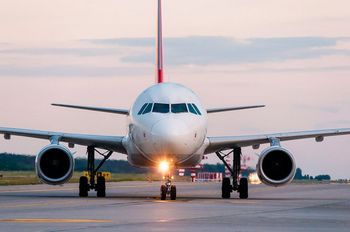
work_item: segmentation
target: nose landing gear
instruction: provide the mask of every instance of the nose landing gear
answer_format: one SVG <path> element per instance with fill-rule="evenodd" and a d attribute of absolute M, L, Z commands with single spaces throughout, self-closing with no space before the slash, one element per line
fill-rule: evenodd
<path fill-rule="evenodd" d="M 172 179 L 170 175 L 165 176 L 166 180 L 165 184 L 161 185 L 160 191 L 161 199 L 162 200 L 166 200 L 167 195 L 171 197 L 169 198 L 172 200 L 176 200 L 176 186 L 172 184 Z"/>

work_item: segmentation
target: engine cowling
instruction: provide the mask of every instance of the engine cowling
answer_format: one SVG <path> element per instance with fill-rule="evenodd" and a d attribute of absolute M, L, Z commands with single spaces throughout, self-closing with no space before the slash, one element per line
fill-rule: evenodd
<path fill-rule="evenodd" d="M 296 166 L 294 158 L 291 153 L 287 150 L 281 147 L 277 146 L 272 146 L 262 151 L 257 164 L 257 173 L 260 179 L 264 184 L 277 187 L 290 183 L 293 179 L 295 175 L 296 170 Z"/>
<path fill-rule="evenodd" d="M 52 185 L 57 185 L 66 183 L 72 177 L 74 169 L 74 159 L 72 154 L 66 147 L 59 145 L 54 145 L 52 144 L 45 147 L 40 151 L 36 157 L 36 161 L 35 163 L 37 176 L 41 179 L 44 183 Z"/>

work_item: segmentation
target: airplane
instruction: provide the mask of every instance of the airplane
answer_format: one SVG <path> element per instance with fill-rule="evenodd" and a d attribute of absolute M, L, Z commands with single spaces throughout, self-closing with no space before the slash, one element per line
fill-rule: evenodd
<path fill-rule="evenodd" d="M 104 177 L 96 174 L 105 161 L 109 159 L 114 152 L 126 154 L 128 162 L 133 166 L 142 167 L 159 167 L 166 177 L 165 182 L 161 185 L 160 199 L 165 201 L 168 196 L 172 200 L 176 200 L 177 191 L 170 174 L 176 169 L 194 167 L 200 163 L 204 155 L 216 154 L 229 170 L 232 178 L 223 178 L 221 192 L 222 198 L 230 198 L 233 191 L 238 192 L 240 199 L 248 199 L 248 181 L 246 177 L 239 178 L 241 166 L 241 148 L 250 146 L 254 149 L 258 149 L 262 143 L 271 145 L 261 152 L 257 164 L 257 172 L 261 181 L 265 184 L 277 187 L 290 183 L 293 179 L 296 171 L 296 164 L 291 152 L 281 146 L 282 141 L 313 138 L 318 142 L 322 142 L 326 136 L 350 135 L 350 128 L 305 131 L 269 134 L 243 135 L 215 137 L 207 135 L 207 114 L 265 107 L 261 105 L 231 107 L 223 107 L 207 109 L 202 105 L 198 96 L 190 89 L 180 84 L 164 82 L 163 67 L 162 4 L 162 0 L 158 0 L 156 79 L 156 83 L 145 90 L 137 97 L 130 110 L 62 104 L 51 104 L 55 106 L 124 115 L 128 117 L 128 133 L 124 136 L 116 136 L 81 134 L 67 133 L 26 129 L 0 127 L 0 133 L 8 140 L 13 136 L 21 136 L 47 140 L 51 142 L 39 151 L 36 157 L 35 167 L 38 177 L 45 183 L 51 185 L 60 185 L 66 183 L 72 176 L 74 169 L 74 157 L 69 148 L 79 145 L 87 146 L 87 168 L 90 178 L 82 176 L 79 181 L 79 197 L 87 197 L 90 190 L 95 190 L 98 197 L 106 197 L 106 186 Z M 104 157 L 95 168 L 95 159 L 96 153 Z M 230 166 L 224 158 L 233 153 L 233 162 Z M 68 143 L 68 147 L 61 144 Z"/>

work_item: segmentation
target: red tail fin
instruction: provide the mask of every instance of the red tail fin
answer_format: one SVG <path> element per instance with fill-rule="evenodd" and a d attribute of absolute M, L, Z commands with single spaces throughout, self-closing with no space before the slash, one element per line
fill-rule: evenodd
<path fill-rule="evenodd" d="M 163 81 L 163 45 L 162 26 L 162 0 L 158 0 L 158 11 L 157 30 L 157 61 L 156 59 L 157 66 L 157 70 L 156 75 L 157 79 L 157 83 L 162 83 Z"/>

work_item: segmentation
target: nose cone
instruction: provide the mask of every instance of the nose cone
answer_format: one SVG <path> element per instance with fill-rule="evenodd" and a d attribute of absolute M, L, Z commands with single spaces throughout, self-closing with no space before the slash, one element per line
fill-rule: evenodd
<path fill-rule="evenodd" d="M 152 128 L 153 148 L 157 153 L 162 154 L 184 154 L 182 155 L 193 153 L 195 149 L 192 145 L 193 136 L 189 127 L 181 120 L 169 118 L 170 119 L 164 119 L 156 123 Z"/>

